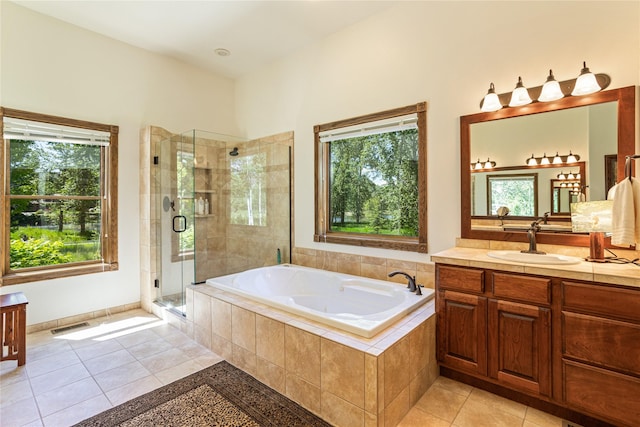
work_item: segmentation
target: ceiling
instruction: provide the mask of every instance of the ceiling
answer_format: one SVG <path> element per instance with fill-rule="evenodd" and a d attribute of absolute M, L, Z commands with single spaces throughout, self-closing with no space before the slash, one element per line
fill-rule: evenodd
<path fill-rule="evenodd" d="M 44 1 L 13 0 L 19 5 L 140 48 L 175 58 L 232 78 L 237 77 L 272 62 L 393 5 L 394 1 L 326 1 L 322 0 L 256 1 L 219 1 L 215 0 L 201 1 L 176 0 L 170 1 L 95 1 L 91 0 L 71 1 L 48 0 Z M 220 47 L 229 50 L 231 55 L 223 57 L 214 52 Z"/>

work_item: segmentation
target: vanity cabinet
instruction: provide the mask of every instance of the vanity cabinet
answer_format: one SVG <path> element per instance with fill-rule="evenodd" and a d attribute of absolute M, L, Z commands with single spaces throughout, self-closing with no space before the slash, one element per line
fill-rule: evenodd
<path fill-rule="evenodd" d="M 640 417 L 640 292 L 630 289 L 570 281 L 562 281 L 562 383 L 563 401 L 576 409 L 601 416 L 619 425 L 636 426 Z"/>
<path fill-rule="evenodd" d="M 640 419 L 640 289 L 552 277 L 436 263 L 437 351 L 438 361 L 444 374 L 575 421 L 583 425 L 637 426 Z"/>
<path fill-rule="evenodd" d="M 502 384 L 529 393 L 551 395 L 551 281 L 548 279 L 467 268 L 441 265 L 436 266 L 438 329 L 438 354 L 440 364 L 461 371 L 490 378 Z"/>

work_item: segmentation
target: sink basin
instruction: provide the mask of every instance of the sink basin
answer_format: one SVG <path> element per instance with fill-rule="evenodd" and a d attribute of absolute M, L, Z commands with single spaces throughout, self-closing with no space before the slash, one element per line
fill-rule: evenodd
<path fill-rule="evenodd" d="M 513 262 L 517 262 L 533 264 L 562 265 L 568 265 L 581 263 L 582 259 L 575 257 L 553 254 L 539 254 L 523 253 L 519 251 L 492 251 L 487 253 L 488 256 L 494 258 Z"/>

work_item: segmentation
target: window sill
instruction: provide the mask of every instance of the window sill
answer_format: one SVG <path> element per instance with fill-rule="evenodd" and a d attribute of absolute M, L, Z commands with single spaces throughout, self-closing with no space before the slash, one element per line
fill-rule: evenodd
<path fill-rule="evenodd" d="M 103 263 L 95 264 L 77 266 L 70 266 L 25 272 L 16 272 L 10 273 L 0 278 L 0 286 L 13 285 L 60 278 L 118 270 L 118 263 L 109 264 Z"/>
<path fill-rule="evenodd" d="M 427 253 L 427 244 L 418 241 L 418 238 L 412 238 L 397 236 L 382 237 L 377 235 L 373 236 L 358 234 L 331 233 L 326 235 L 314 235 L 314 241 L 319 242 L 377 248 L 415 252 L 422 253 Z"/>

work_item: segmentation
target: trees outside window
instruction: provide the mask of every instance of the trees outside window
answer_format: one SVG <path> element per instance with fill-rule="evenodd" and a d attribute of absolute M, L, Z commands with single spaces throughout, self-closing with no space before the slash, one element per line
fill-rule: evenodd
<path fill-rule="evenodd" d="M 117 201 L 117 161 L 114 157 L 117 152 L 117 127 L 2 108 L 3 136 L 2 156 L 8 166 L 2 173 L 3 189 L 2 243 L 3 249 L 1 283 L 9 284 L 98 271 L 117 269 L 117 237 L 115 216 Z"/>
<path fill-rule="evenodd" d="M 504 206 L 510 208 L 510 215 L 515 216 L 532 217 L 536 216 L 538 200 L 537 193 L 537 174 L 519 174 L 515 175 L 487 175 L 488 208 L 487 211 L 490 215 L 495 215 L 499 207 Z"/>
<path fill-rule="evenodd" d="M 338 243 L 426 252 L 426 103 L 414 105 L 323 125 L 315 126 L 316 152 L 316 241 Z"/>

